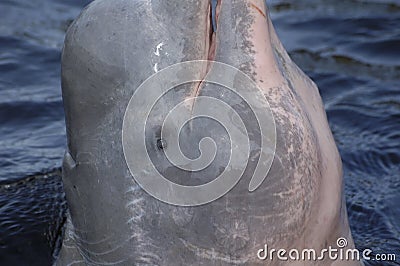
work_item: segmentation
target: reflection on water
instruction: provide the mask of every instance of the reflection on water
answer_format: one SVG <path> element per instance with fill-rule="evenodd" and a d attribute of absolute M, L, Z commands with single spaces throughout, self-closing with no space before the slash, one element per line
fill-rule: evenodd
<path fill-rule="evenodd" d="M 282 41 L 292 57 L 304 71 L 317 82 L 326 107 L 328 118 L 344 162 L 347 203 L 352 231 L 358 249 L 371 248 L 375 252 L 396 253 L 399 261 L 400 257 L 400 45 L 400 3 L 395 0 L 349 0 L 345 1 L 325 0 L 270 0 L 269 4 L 273 20 Z M 60 52 L 66 27 L 79 13 L 82 7 L 89 1 L 77 0 L 2 0 L 0 4 L 0 181 L 0 255 L 1 265 L 50 265 L 51 251 L 56 244 L 57 237 L 66 209 L 59 172 L 55 170 L 60 164 L 65 145 L 65 136 L 59 73 Z M 369 265 L 383 265 L 372 261 Z M 385 265 L 400 265 L 393 262 Z"/>

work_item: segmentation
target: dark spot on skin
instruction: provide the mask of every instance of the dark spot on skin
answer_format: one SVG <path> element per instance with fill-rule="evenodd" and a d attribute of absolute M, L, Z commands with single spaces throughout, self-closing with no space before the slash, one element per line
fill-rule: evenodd
<path fill-rule="evenodd" d="M 167 145 L 166 141 L 162 139 L 158 139 L 157 142 L 157 148 L 160 150 L 162 150 L 166 148 L 167 146 Z"/>

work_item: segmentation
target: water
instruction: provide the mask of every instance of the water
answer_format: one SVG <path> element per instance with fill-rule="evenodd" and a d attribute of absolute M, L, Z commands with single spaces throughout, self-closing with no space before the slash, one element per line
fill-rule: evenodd
<path fill-rule="evenodd" d="M 350 222 L 356 244 L 359 249 L 370 248 L 376 253 L 396 253 L 398 262 L 371 262 L 367 265 L 400 265 L 400 2 L 396 0 L 349 0 L 345 1 L 325 0 L 270 0 L 269 4 L 272 18 L 283 43 L 295 61 L 318 85 L 326 107 L 329 121 L 343 159 L 346 185 L 345 190 Z M 76 0 L 0 0 L 0 214 L 0 265 L 51 265 L 52 255 L 66 210 L 59 169 L 65 146 L 65 133 L 60 84 L 60 53 L 66 28 L 79 13 L 82 7 L 90 1 Z"/>

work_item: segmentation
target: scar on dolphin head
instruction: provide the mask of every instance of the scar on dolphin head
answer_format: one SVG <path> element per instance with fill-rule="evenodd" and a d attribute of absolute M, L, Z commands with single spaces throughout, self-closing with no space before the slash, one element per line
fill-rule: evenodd
<path fill-rule="evenodd" d="M 204 58 L 208 61 L 205 67 L 204 74 L 201 78 L 201 80 L 196 82 L 188 98 L 192 100 L 189 101 L 191 114 L 193 114 L 196 99 L 199 95 L 201 90 L 205 83 L 204 82 L 205 77 L 207 76 L 212 66 L 212 62 L 215 58 L 216 52 L 216 36 L 218 25 L 218 19 L 219 11 L 222 0 L 218 0 L 216 6 L 213 6 L 210 0 L 209 6 L 206 24 L 207 26 L 206 31 L 209 37 L 209 38 L 205 40 L 206 44 L 205 46 L 207 50 L 206 52 L 207 58 Z"/>
<path fill-rule="evenodd" d="M 261 9 L 256 5 L 254 3 L 250 3 L 250 7 L 254 8 L 255 9 L 265 18 L 266 18 L 266 14 L 261 10 L 263 9 Z"/>

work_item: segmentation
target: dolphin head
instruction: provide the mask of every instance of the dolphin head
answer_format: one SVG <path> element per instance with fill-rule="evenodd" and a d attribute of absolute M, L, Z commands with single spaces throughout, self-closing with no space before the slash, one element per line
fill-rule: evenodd
<path fill-rule="evenodd" d="M 316 214 L 323 210 L 318 191 L 323 165 L 315 131 L 303 100 L 290 86 L 311 86 L 315 101 L 309 106 L 320 106 L 320 101 L 313 86 L 291 61 L 274 33 L 264 1 L 236 0 L 220 0 L 216 8 L 216 30 L 212 26 L 211 5 L 209 1 L 187 0 L 96 0 L 90 4 L 72 24 L 68 30 L 62 55 L 62 89 L 66 119 L 68 145 L 63 164 L 63 181 L 69 209 L 69 214 L 63 244 L 57 263 L 62 266 L 71 263 L 141 265 L 255 265 L 264 263 L 256 258 L 256 251 L 265 243 L 280 243 L 283 248 L 302 244 L 319 221 Z M 328 237 L 336 235 L 339 230 L 309 238 L 320 247 Z M 332 178 L 331 187 L 340 188 L 338 178 Z M 329 201 L 340 204 L 339 198 L 331 196 Z M 340 220 L 334 211 L 330 221 Z"/>

